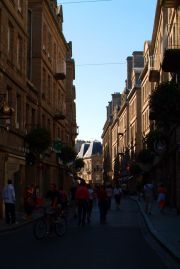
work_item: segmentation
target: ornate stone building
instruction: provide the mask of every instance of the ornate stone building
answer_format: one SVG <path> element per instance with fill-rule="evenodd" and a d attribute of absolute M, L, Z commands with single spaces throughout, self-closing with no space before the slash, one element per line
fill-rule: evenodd
<path fill-rule="evenodd" d="M 179 70 L 180 52 L 180 2 L 173 0 L 158 0 L 157 3 L 155 17 L 151 42 L 145 42 L 144 53 L 145 67 L 141 76 L 142 82 L 142 114 L 144 115 L 143 134 L 147 134 L 150 130 L 149 126 L 153 128 L 152 122 L 149 121 L 148 116 L 149 112 L 148 99 L 150 93 L 155 90 L 160 83 L 173 80 L 179 83 L 179 76 L 180 68 Z M 156 157 L 156 161 L 153 169 L 154 177 L 158 180 L 164 182 L 168 190 L 169 201 L 172 206 L 176 206 L 180 212 L 180 179 L 179 181 L 180 171 L 179 154 L 177 150 L 177 146 L 179 142 L 180 136 L 179 128 L 175 128 L 171 127 L 166 133 L 169 137 L 168 141 L 169 145 L 165 155 Z M 168 132 L 172 134 L 169 136 Z"/>
<path fill-rule="evenodd" d="M 122 105 L 117 115 L 116 122 L 118 121 L 118 137 L 117 141 L 119 158 L 122 169 L 128 163 L 128 159 L 133 159 L 133 155 L 136 155 L 143 147 L 143 139 L 152 129 L 156 128 L 155 121 L 149 118 L 151 112 L 149 106 L 149 98 L 152 92 L 156 90 L 156 86 L 163 82 L 172 81 L 179 83 L 180 79 L 180 70 L 179 66 L 180 58 L 180 0 L 157 0 L 154 23 L 151 40 L 144 43 L 144 53 L 140 52 L 140 66 L 134 69 L 133 58 L 137 54 L 127 58 L 127 78 L 125 91 L 123 92 Z M 180 130 L 177 126 L 172 126 L 166 131 L 166 135 L 169 136 L 168 145 L 168 149 L 165 154 L 156 156 L 152 166 L 151 172 L 157 183 L 163 180 L 168 190 L 169 202 L 180 211 L 180 161 L 179 152 Z M 113 149 L 112 137 L 116 124 L 112 117 L 108 125 L 106 120 L 103 130 L 103 160 L 105 160 L 105 152 L 107 141 L 111 141 L 110 145 Z M 113 157 L 111 154 L 111 162 L 113 162 Z M 110 136 L 108 130 L 112 130 Z"/>
<path fill-rule="evenodd" d="M 111 116 L 110 121 L 108 117 L 103 129 L 102 140 L 103 138 L 103 161 L 104 171 L 108 170 L 104 176 L 111 175 L 109 180 L 116 179 L 114 178 L 120 176 L 120 172 L 124 174 L 127 165 L 129 160 L 133 160 L 141 148 L 142 141 L 141 130 L 141 86 L 140 75 L 142 71 L 144 63 L 143 58 L 143 52 L 134 51 L 132 56 L 127 58 L 127 77 L 125 90 L 122 94 L 118 93 L 116 94 L 116 98 L 118 98 L 118 107 L 116 104 L 113 100 L 114 100 L 114 95 L 112 95 L 112 99 Z M 107 161 L 107 145 L 109 146 L 111 154 L 109 154 L 111 165 L 107 169 L 106 159 Z M 115 168 L 115 167 L 119 161 L 121 168 Z M 120 170 L 118 175 L 116 170 Z M 108 144 L 107 141 L 111 141 Z"/>
<path fill-rule="evenodd" d="M 0 3 L 0 87 L 1 107 L 6 102 L 14 111 L 9 122 L 1 116 L 0 135 L 0 193 L 8 178 L 12 178 L 15 186 L 17 198 L 17 206 L 19 207 L 23 199 L 24 187 L 30 184 L 38 185 L 42 194 L 47 190 L 50 181 L 55 181 L 59 186 L 67 175 L 53 147 L 53 142 L 59 140 L 64 144 L 74 147 L 77 134 L 75 98 L 76 98 L 75 88 L 73 82 L 75 75 L 75 64 L 72 58 L 72 42 L 67 43 L 62 30 L 63 17 L 62 6 L 58 7 L 56 1 L 44 0 L 46 1 L 28 1 L 2 0 Z M 40 155 L 40 159 L 33 166 L 26 162 L 26 156 L 28 152 L 28 146 L 25 142 L 25 137 L 29 132 L 38 127 L 43 127 L 49 130 L 51 134 L 52 145 L 47 151 Z"/>
<path fill-rule="evenodd" d="M 97 141 L 93 141 L 91 142 L 82 144 L 81 149 L 78 155 L 79 158 L 83 158 L 83 159 L 85 165 L 84 166 L 78 174 L 79 177 L 84 179 L 87 182 L 85 183 L 96 184 L 101 184 L 103 183 L 103 179 L 102 174 L 103 176 L 102 157 L 102 146 L 101 142 Z"/>

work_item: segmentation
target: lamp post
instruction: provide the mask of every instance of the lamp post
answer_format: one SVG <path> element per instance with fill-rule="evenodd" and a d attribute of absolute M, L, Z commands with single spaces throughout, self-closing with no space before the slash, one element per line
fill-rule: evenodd
<path fill-rule="evenodd" d="M 4 124 L 0 124 L 0 127 L 2 127 L 6 129 L 7 129 L 8 132 L 9 130 L 9 128 L 11 117 L 14 111 L 14 109 L 9 106 L 6 100 L 6 94 L 0 94 L 0 120 L 1 120 L 6 123 Z"/>

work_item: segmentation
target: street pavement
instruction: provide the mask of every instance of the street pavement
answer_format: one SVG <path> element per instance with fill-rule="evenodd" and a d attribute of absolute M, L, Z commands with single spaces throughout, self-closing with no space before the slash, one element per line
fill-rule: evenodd
<path fill-rule="evenodd" d="M 9 269 L 13 267 L 30 269 L 34 268 L 53 269 L 57 268 L 68 269 L 91 269 L 107 269 L 111 268 L 116 269 L 122 268 L 123 269 L 150 269 L 154 268 L 163 269 L 171 269 L 180 268 L 170 261 L 166 262 L 166 254 L 153 243 L 147 240 L 146 227 L 143 220 L 141 212 L 136 202 L 125 197 L 122 201 L 120 210 L 116 210 L 114 204 L 108 214 L 107 224 L 103 225 L 99 224 L 99 211 L 97 206 L 94 207 L 92 217 L 91 223 L 83 227 L 79 227 L 76 220 L 71 219 L 67 233 L 64 237 L 59 238 L 54 235 L 38 242 L 33 236 L 33 224 L 27 225 L 13 232 L 1 233 L 0 237 L 1 269 Z"/>
<path fill-rule="evenodd" d="M 144 202 L 142 198 L 140 202 L 135 195 L 131 197 L 138 205 L 141 213 L 148 228 L 150 232 L 154 237 L 162 246 L 168 250 L 171 255 L 180 261 L 180 215 L 177 215 L 176 211 L 172 209 L 166 208 L 163 214 L 160 211 L 158 207 L 156 202 L 154 201 L 152 208 L 152 214 L 150 215 L 145 214 L 144 209 Z M 11 225 L 6 225 L 4 220 L 0 220 L 0 234 L 17 229 L 19 229 L 25 225 L 29 224 L 42 215 L 42 210 L 37 210 L 33 213 L 32 220 L 25 220 L 23 213 L 17 211 L 17 224 Z M 74 213 L 70 212 L 68 216 L 71 220 Z M 110 214 L 111 218 L 114 216 Z"/>

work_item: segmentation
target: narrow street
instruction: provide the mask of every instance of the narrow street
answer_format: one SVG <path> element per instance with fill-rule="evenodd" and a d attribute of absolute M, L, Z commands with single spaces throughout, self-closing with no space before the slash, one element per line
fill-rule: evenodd
<path fill-rule="evenodd" d="M 37 268 L 49 269 L 60 268 L 64 268 L 68 269 L 73 268 L 83 269 L 102 268 L 106 269 L 110 268 L 135 269 L 150 269 L 155 268 L 162 269 L 171 268 L 179 268 L 165 260 L 166 255 L 153 241 L 148 239 L 148 234 L 138 208 L 135 202 L 125 198 L 122 202 L 120 211 L 116 211 L 113 205 L 108 217 L 108 224 L 104 225 L 99 225 L 99 215 L 98 208 L 95 206 L 93 211 L 92 222 L 83 228 L 78 227 L 74 220 L 69 225 L 68 233 L 63 238 L 59 238 L 54 235 L 41 241 L 34 239 L 31 225 L 27 226 L 20 230 L 5 234 L 0 236 L 1 244 L 1 269 L 20 268 L 24 268 L 28 269 Z"/>

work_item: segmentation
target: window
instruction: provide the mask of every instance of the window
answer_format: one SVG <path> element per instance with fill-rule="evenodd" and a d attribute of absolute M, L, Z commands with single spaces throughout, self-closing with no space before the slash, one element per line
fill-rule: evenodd
<path fill-rule="evenodd" d="M 43 67 L 43 74 L 42 87 L 42 98 L 45 99 L 46 97 L 46 71 Z"/>
<path fill-rule="evenodd" d="M 15 120 L 16 124 L 16 128 L 19 129 L 21 124 L 21 113 L 22 115 L 21 110 L 21 96 L 18 94 L 17 93 L 16 100 L 16 110 L 15 108 L 16 114 L 16 119 Z"/>
<path fill-rule="evenodd" d="M 0 10 L 0 52 L 1 50 L 1 43 L 2 45 L 1 36 L 1 27 L 2 23 L 1 20 L 2 22 L 2 18 L 1 15 L 2 17 L 1 8 Z"/>
<path fill-rule="evenodd" d="M 46 42 L 47 36 L 46 38 L 47 34 L 47 31 L 45 23 L 43 26 L 43 50 L 45 53 L 46 49 Z"/>
<path fill-rule="evenodd" d="M 22 70 L 22 56 L 23 50 L 22 43 L 22 39 L 18 34 L 17 43 L 17 51 L 16 55 L 17 59 L 17 66 L 18 70 Z"/>
<path fill-rule="evenodd" d="M 26 104 L 26 127 L 28 127 L 29 123 L 29 116 L 30 108 L 29 104 Z"/>
<path fill-rule="evenodd" d="M 56 86 L 55 81 L 53 84 L 53 88 L 52 101 L 53 106 L 56 108 L 55 95 L 56 97 Z"/>
<path fill-rule="evenodd" d="M 51 102 L 51 93 L 50 95 L 51 91 L 51 78 L 49 74 L 48 77 L 48 81 L 47 94 L 47 100 L 50 105 Z"/>
<path fill-rule="evenodd" d="M 27 55 L 27 76 L 29 80 L 31 80 L 32 74 L 32 14 L 31 10 L 28 10 L 28 40 Z"/>
<path fill-rule="evenodd" d="M 12 24 L 9 22 L 7 34 L 8 35 L 7 40 L 8 42 L 7 47 L 8 53 L 8 57 L 12 64 L 13 62 L 13 40 L 14 42 L 13 38 L 14 30 Z"/>
<path fill-rule="evenodd" d="M 9 86 L 7 86 L 6 93 L 6 101 L 10 108 L 12 108 L 12 88 Z M 10 120 L 8 120 L 8 124 L 11 125 L 12 125 L 12 121 Z"/>
<path fill-rule="evenodd" d="M 7 85 L 6 98 L 7 102 L 10 107 L 12 107 L 12 88 L 8 86 Z"/>
<path fill-rule="evenodd" d="M 50 59 L 51 58 L 52 48 L 52 40 L 51 42 L 52 38 L 50 33 L 48 33 L 48 58 Z"/>
<path fill-rule="evenodd" d="M 57 66 L 56 61 L 57 63 L 56 54 L 57 54 L 56 49 L 56 44 L 54 44 L 54 69 L 56 73 L 56 64 Z"/>
<path fill-rule="evenodd" d="M 34 126 L 36 122 L 35 119 L 35 109 L 32 108 L 31 113 L 31 122 L 32 126 Z"/>

